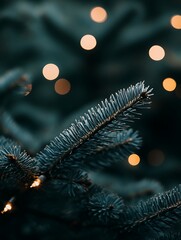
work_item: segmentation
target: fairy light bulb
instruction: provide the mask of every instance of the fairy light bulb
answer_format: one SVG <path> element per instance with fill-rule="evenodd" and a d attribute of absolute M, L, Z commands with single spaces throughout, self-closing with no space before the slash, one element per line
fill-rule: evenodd
<path fill-rule="evenodd" d="M 128 158 L 128 163 L 132 166 L 137 166 L 140 162 L 140 157 L 136 154 L 131 154 Z"/>
<path fill-rule="evenodd" d="M 173 28 L 177 29 L 181 29 L 181 15 L 174 15 L 171 19 L 170 21 Z"/>
<path fill-rule="evenodd" d="M 7 212 L 12 210 L 12 205 L 9 201 L 5 206 L 3 210 L 3 211 L 0 212 L 3 214 Z"/>
<path fill-rule="evenodd" d="M 13 206 L 12 204 L 15 200 L 15 197 L 12 197 L 6 204 L 4 208 L 1 212 L 1 214 L 3 214 L 7 212 L 12 210 Z"/>
<path fill-rule="evenodd" d="M 30 188 L 34 188 L 39 186 L 41 184 L 41 180 L 38 178 L 36 179 L 35 179 L 31 186 L 30 187 Z"/>
<path fill-rule="evenodd" d="M 55 92 L 58 94 L 62 95 L 66 95 L 71 89 L 71 85 L 69 81 L 65 79 L 60 79 L 58 80 L 57 80 L 54 86 Z"/>
<path fill-rule="evenodd" d="M 89 50 L 88 51 L 93 49 L 95 48 L 97 44 L 97 40 L 96 39 L 93 35 L 87 34 L 85 35 L 81 38 L 80 43 L 81 47 L 85 50 Z"/>
<path fill-rule="evenodd" d="M 50 64 L 47 64 L 43 67 L 42 72 L 42 73 L 46 80 L 55 80 L 58 76 L 60 71 L 58 66 L 52 63 L 48 63 Z"/>
<path fill-rule="evenodd" d="M 149 55 L 151 59 L 155 61 L 159 61 L 163 59 L 165 56 L 165 51 L 162 47 L 158 45 L 156 45 L 152 46 L 149 50 Z"/>
<path fill-rule="evenodd" d="M 165 90 L 171 92 L 175 90 L 177 84 L 175 80 L 172 78 L 167 78 L 163 80 L 162 85 Z"/>
<path fill-rule="evenodd" d="M 35 181 L 31 184 L 30 188 L 34 188 L 39 187 L 41 183 L 45 180 L 45 176 L 43 175 L 40 176 L 34 180 Z"/>
<path fill-rule="evenodd" d="M 107 19 L 107 13 L 105 9 L 101 7 L 97 6 L 99 7 L 95 7 L 91 10 L 90 15 L 91 19 L 96 22 L 98 23 L 102 23 L 106 21 Z"/>

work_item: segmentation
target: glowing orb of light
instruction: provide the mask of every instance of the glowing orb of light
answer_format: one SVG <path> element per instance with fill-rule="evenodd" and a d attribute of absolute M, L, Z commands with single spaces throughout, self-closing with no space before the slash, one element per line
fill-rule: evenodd
<path fill-rule="evenodd" d="M 56 93 L 62 95 L 64 95 L 68 93 L 71 89 L 71 85 L 69 81 L 65 79 L 60 79 L 56 81 L 54 88 Z"/>
<path fill-rule="evenodd" d="M 52 63 L 48 63 L 50 64 L 46 64 L 43 68 L 42 72 L 44 77 L 48 80 L 53 80 L 57 78 L 59 74 L 60 71 L 59 70 L 58 66 Z"/>
<path fill-rule="evenodd" d="M 91 10 L 90 15 L 91 19 L 96 22 L 99 23 L 105 22 L 107 18 L 107 13 L 105 9 L 101 7 L 95 7 Z"/>
<path fill-rule="evenodd" d="M 170 91 L 170 92 L 175 90 L 176 86 L 177 85 L 175 80 L 172 78 L 168 78 L 164 79 L 162 83 L 163 87 L 166 91 Z"/>
<path fill-rule="evenodd" d="M 96 38 L 92 35 L 88 34 L 86 35 L 85 35 L 81 38 L 80 43 L 81 47 L 85 50 L 91 50 L 95 48 L 97 44 Z"/>
<path fill-rule="evenodd" d="M 149 50 L 149 55 L 151 59 L 155 61 L 159 61 L 163 59 L 165 56 L 165 51 L 162 47 L 158 45 L 156 45 L 152 46 Z"/>
<path fill-rule="evenodd" d="M 140 157 L 136 154 L 131 154 L 128 158 L 128 162 L 131 166 L 135 166 L 139 164 L 140 162 Z"/>

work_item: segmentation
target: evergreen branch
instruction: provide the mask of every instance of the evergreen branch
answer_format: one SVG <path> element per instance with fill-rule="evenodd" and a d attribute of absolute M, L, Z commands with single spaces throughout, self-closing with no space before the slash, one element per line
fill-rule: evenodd
<path fill-rule="evenodd" d="M 101 105 L 98 104 L 98 106 L 90 110 L 72 124 L 69 128 L 65 130 L 48 145 L 36 156 L 39 166 L 40 174 L 49 174 L 60 164 L 68 159 L 75 160 L 76 158 L 77 162 L 83 155 L 83 151 L 85 143 L 92 139 L 98 138 L 101 135 L 105 135 L 106 132 L 114 131 L 118 129 L 122 131 L 125 127 L 125 122 L 137 114 L 135 111 L 141 107 L 146 107 L 150 103 L 149 101 L 151 94 L 152 88 L 150 91 L 147 86 L 146 88 L 143 82 L 139 82 L 135 86 L 131 86 L 127 89 L 119 90 L 115 95 L 111 95 L 109 99 L 101 102 Z"/>
<path fill-rule="evenodd" d="M 60 174 L 56 177 L 59 179 L 53 180 L 49 183 L 55 188 L 57 192 L 62 192 L 60 193 L 66 196 L 75 197 L 77 196 L 80 197 L 80 194 L 87 192 L 91 183 L 89 179 L 88 180 L 88 175 L 87 173 L 80 170 L 73 169 L 75 170 L 64 169 L 64 171 L 59 173 Z"/>
<path fill-rule="evenodd" d="M 36 169 L 36 165 L 34 160 L 24 151 L 21 150 L 21 146 L 18 145 L 13 141 L 4 137 L 0 137 L 0 178 L 6 181 L 18 182 L 19 183 L 26 182 L 27 184 L 30 180 L 32 181 L 34 177 L 33 171 Z M 17 177 L 15 179 L 14 175 L 15 176 Z"/>
<path fill-rule="evenodd" d="M 13 86 L 15 85 L 18 80 L 19 82 L 19 78 L 20 79 L 22 75 L 22 71 L 19 69 L 15 69 L 13 70 L 8 72 L 1 77 L 0 82 L 0 93 L 2 93 L 8 90 Z"/>
<path fill-rule="evenodd" d="M 105 192 L 101 192 L 101 193 L 94 194 L 93 196 L 89 198 L 88 207 L 89 215 L 94 219 L 92 220 L 96 222 L 105 225 L 109 225 L 115 223 L 119 218 L 121 213 L 123 212 L 124 206 L 123 200 L 121 198 L 114 194 Z"/>
<path fill-rule="evenodd" d="M 163 188 L 160 183 L 154 180 L 145 179 L 138 182 L 123 183 L 119 184 L 119 188 L 117 191 L 121 196 L 129 200 L 137 199 L 141 197 L 151 196 L 155 194 L 159 193 L 163 191 Z M 118 189 L 118 185 L 117 183 L 117 187 Z M 115 188 L 114 189 L 115 191 Z"/>
<path fill-rule="evenodd" d="M 105 187 L 110 190 L 110 191 L 118 194 L 124 198 L 125 199 L 131 201 L 129 200 L 137 199 L 141 197 L 143 197 L 152 196 L 161 192 L 163 192 L 163 188 L 161 184 L 158 182 L 154 180 L 145 179 L 138 181 L 129 181 L 116 176 L 117 177 L 100 172 L 91 171 L 89 174 L 90 177 L 94 183 L 100 186 Z"/>
<path fill-rule="evenodd" d="M 99 166 L 108 166 L 112 164 L 114 162 L 120 161 L 120 160 L 124 159 L 137 148 L 139 148 L 141 144 L 141 139 L 138 135 L 138 132 L 134 132 L 132 131 L 134 130 L 130 129 L 128 130 L 124 130 L 120 132 L 109 132 L 104 136 L 105 135 L 99 136 L 97 140 L 94 144 L 92 139 L 91 141 L 85 143 L 84 149 L 84 153 L 82 158 L 84 162 L 89 165 L 98 167 Z"/>
<path fill-rule="evenodd" d="M 154 238 L 148 240 L 181 240 L 181 233 L 179 232 L 169 232 L 171 233 L 163 234 L 162 235 L 158 237 L 153 239 Z"/>
<path fill-rule="evenodd" d="M 126 222 L 124 227 L 123 225 L 122 231 L 130 232 L 134 231 L 138 231 L 139 227 L 146 228 L 147 230 L 151 229 L 151 231 L 157 233 L 161 230 L 169 228 L 174 225 L 176 224 L 176 222 L 180 221 L 181 209 L 181 185 L 177 186 L 171 190 L 161 194 L 155 196 L 151 198 L 147 201 L 146 202 L 140 201 L 136 207 L 132 207 L 128 208 L 126 214 L 125 212 L 125 216 Z"/>
<path fill-rule="evenodd" d="M 11 114 L 6 111 L 2 114 L 2 118 L 0 120 L 2 124 L 2 129 L 5 134 L 21 143 L 21 145 L 25 147 L 29 153 L 34 154 L 49 141 L 51 135 L 53 137 L 57 133 L 57 129 L 59 129 L 58 116 L 54 112 L 43 110 L 39 107 L 34 106 L 29 104 L 23 101 L 22 103 L 17 105 L 15 109 L 11 109 Z M 21 119 L 21 126 L 19 123 L 18 119 Z M 29 125 L 34 127 L 29 129 Z M 27 129 L 27 124 L 28 126 L 29 131 Z M 43 137 L 41 136 L 43 132 Z"/>
<path fill-rule="evenodd" d="M 12 92 L 15 93 L 16 93 L 19 95 L 28 95 L 31 90 L 31 85 L 29 81 L 29 78 L 25 75 L 21 69 L 16 69 L 12 70 L 3 75 L 0 80 L 0 93 L 1 97 L 6 95 L 7 93 L 8 95 Z M 9 92 L 10 89 L 11 92 Z"/>
<path fill-rule="evenodd" d="M 1 117 L 0 122 L 0 126 L 3 130 L 4 133 L 10 137 L 17 140 L 17 141 L 22 143 L 25 146 L 31 146 L 33 149 L 37 147 L 37 143 L 34 138 L 32 134 L 25 129 L 24 129 L 16 123 L 12 116 L 7 112 L 4 112 Z"/>

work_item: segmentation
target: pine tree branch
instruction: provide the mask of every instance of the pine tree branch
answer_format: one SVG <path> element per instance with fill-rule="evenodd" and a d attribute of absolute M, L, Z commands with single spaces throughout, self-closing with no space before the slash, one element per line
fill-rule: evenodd
<path fill-rule="evenodd" d="M 89 198 L 88 203 L 88 209 L 90 217 L 97 223 L 100 223 L 104 225 L 110 226 L 114 223 L 116 223 L 119 218 L 120 214 L 123 212 L 124 206 L 123 200 L 118 196 L 114 194 L 106 192 L 101 192 L 99 193 L 93 195 L 93 196 Z"/>
<path fill-rule="evenodd" d="M 0 137 L 0 178 L 6 181 L 11 181 L 20 183 L 25 182 L 32 181 L 34 177 L 34 171 L 36 167 L 35 161 L 24 151 L 21 150 L 21 146 L 18 145 L 13 141 L 9 139 L 4 137 Z"/>
<path fill-rule="evenodd" d="M 100 172 L 93 171 L 89 172 L 90 179 L 91 178 L 93 183 L 103 187 L 105 187 L 110 190 L 110 191 L 118 194 L 124 198 L 122 199 L 129 200 L 127 201 L 138 199 L 142 197 L 145 197 L 152 196 L 161 192 L 163 192 L 163 186 L 157 181 L 148 179 L 144 179 L 139 181 L 130 180 L 130 181 L 126 179 L 126 180 L 120 176 L 116 176 L 107 174 Z"/>
<path fill-rule="evenodd" d="M 44 149 L 44 150 L 37 154 L 36 158 L 39 163 L 40 174 L 50 174 L 60 164 L 65 161 L 69 159 L 71 163 L 79 160 L 83 155 L 84 149 L 84 145 L 89 144 L 90 138 L 94 143 L 94 140 L 98 139 L 101 135 L 105 136 L 106 132 L 115 131 L 115 129 L 123 130 L 125 127 L 125 122 L 130 119 L 137 114 L 136 110 L 140 108 L 148 105 L 151 94 L 152 89 L 150 90 L 146 87 L 142 81 L 134 86 L 130 86 L 127 90 L 124 89 L 119 91 L 114 95 L 110 96 L 109 100 L 102 101 L 100 105 L 90 110 L 72 124 L 69 128 L 65 130 L 48 145 Z M 97 142 L 95 140 L 95 145 Z"/>
<path fill-rule="evenodd" d="M 168 232 L 170 233 L 165 233 L 160 236 L 157 236 L 159 237 L 152 239 L 154 238 L 150 238 L 147 240 L 181 240 L 181 232 Z"/>
<path fill-rule="evenodd" d="M 103 167 L 108 166 L 109 166 L 113 163 L 123 160 L 125 158 L 131 153 L 140 147 L 141 143 L 141 139 L 138 135 L 138 132 L 134 132 L 132 131 L 134 130 L 130 129 L 128 130 L 124 130 L 120 132 L 116 132 L 106 133 L 104 137 L 104 135 L 100 136 L 98 141 L 96 145 L 92 143 L 92 140 L 89 141 L 90 147 L 88 144 L 84 149 L 84 153 L 81 159 L 87 165 L 98 167 L 99 166 Z"/>
<path fill-rule="evenodd" d="M 0 128 L 2 128 L 3 132 L 7 135 L 11 137 L 21 143 L 25 146 L 31 146 L 32 148 L 36 148 L 37 143 L 34 138 L 33 135 L 24 128 L 23 128 L 17 124 L 11 115 L 7 112 L 3 112 L 0 121 Z"/>
<path fill-rule="evenodd" d="M 151 198 L 147 201 L 145 202 L 141 201 L 136 207 L 132 207 L 128 208 L 126 213 L 125 214 L 125 219 L 127 219 L 126 222 L 121 231 L 131 232 L 133 231 L 137 231 L 141 227 L 145 227 L 146 229 L 150 229 L 154 232 L 159 232 L 160 230 L 163 231 L 163 229 L 167 229 L 176 224 L 176 222 L 180 221 L 181 207 L 181 185 L 177 186 L 171 190 L 161 194 L 155 196 Z"/>
<path fill-rule="evenodd" d="M 50 185 L 52 188 L 56 189 L 56 192 L 60 192 L 62 194 L 66 196 L 73 197 L 80 197 L 81 195 L 82 194 L 88 191 L 91 184 L 90 178 L 89 180 L 88 178 L 88 174 L 85 172 L 78 169 L 64 169 L 63 172 L 59 172 L 59 173 L 56 180 L 51 180 Z"/>
<path fill-rule="evenodd" d="M 0 94 L 1 98 L 3 98 L 7 97 L 7 93 L 9 97 L 12 93 L 15 93 L 19 95 L 25 95 L 25 96 L 29 94 L 31 90 L 31 86 L 32 87 L 29 81 L 29 77 L 25 75 L 21 69 L 14 69 L 10 71 L 9 71 L 1 77 L 0 82 Z"/>

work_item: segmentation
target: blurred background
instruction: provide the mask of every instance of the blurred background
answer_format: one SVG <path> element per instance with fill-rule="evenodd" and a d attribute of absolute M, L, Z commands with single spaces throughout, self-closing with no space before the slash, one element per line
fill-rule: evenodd
<path fill-rule="evenodd" d="M 139 156 L 137 160 L 130 160 L 126 162 L 124 168 L 115 168 L 117 172 L 137 179 L 148 178 L 159 180 L 163 185 L 170 186 L 180 182 L 181 158 L 180 160 L 181 112 L 181 17 L 181 4 L 179 0 L 156 1 L 144 0 L 113 0 L 109 1 L 57 0 L 0 0 L 0 73 L 3 80 L 3 75 L 10 71 L 22 71 L 31 81 L 26 96 L 13 98 L 8 104 L 0 119 L 0 133 L 15 138 L 33 155 L 38 151 L 72 121 L 76 115 L 80 113 L 119 89 L 144 80 L 146 84 L 155 90 L 150 110 L 144 110 L 141 119 L 135 122 L 132 126 L 139 131 L 143 139 L 143 147 L 135 153 Z"/>

